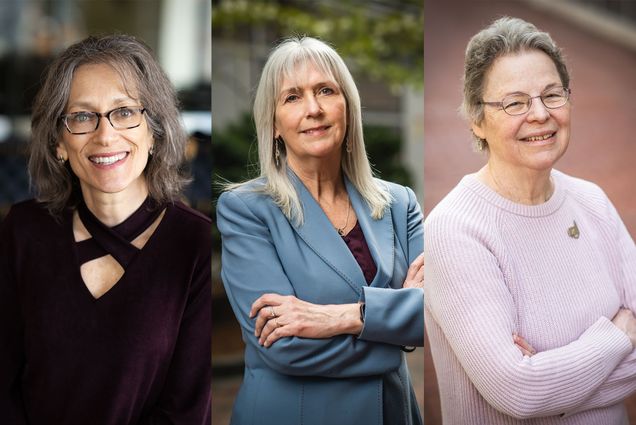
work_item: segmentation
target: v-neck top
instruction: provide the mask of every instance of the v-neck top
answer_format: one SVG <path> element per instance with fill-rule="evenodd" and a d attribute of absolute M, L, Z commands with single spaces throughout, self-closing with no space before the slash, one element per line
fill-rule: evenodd
<path fill-rule="evenodd" d="M 350 232 L 342 237 L 354 257 L 359 265 L 364 275 L 367 285 L 372 282 L 377 272 L 377 268 L 371 254 L 363 232 L 358 221 L 357 220 L 355 225 Z"/>
<path fill-rule="evenodd" d="M 59 424 L 141 424 L 170 422 L 193 424 L 209 424 L 210 418 L 211 249 L 210 219 L 178 202 L 168 204 L 162 220 L 144 247 L 128 266 L 120 280 L 99 299 L 94 299 L 81 278 L 79 261 L 74 246 L 71 210 L 65 211 L 61 219 L 55 220 L 42 205 L 34 201 L 26 201 L 12 207 L 0 230 L 0 386 L 0 423 Z"/>

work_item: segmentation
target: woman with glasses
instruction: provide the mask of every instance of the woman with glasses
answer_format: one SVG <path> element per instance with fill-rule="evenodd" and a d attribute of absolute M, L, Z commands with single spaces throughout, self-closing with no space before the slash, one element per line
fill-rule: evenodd
<path fill-rule="evenodd" d="M 566 151 L 570 137 L 570 78 L 560 51 L 548 34 L 519 19 L 501 18 L 474 36 L 468 44 L 465 61 L 463 110 L 476 139 L 478 149 L 487 153 L 487 164 L 474 174 L 468 175 L 438 204 L 425 221 L 426 301 L 426 324 L 437 372 L 444 424 L 626 424 L 628 420 L 622 401 L 636 390 L 636 255 L 636 247 L 611 202 L 598 186 L 560 172 L 552 168 Z"/>
<path fill-rule="evenodd" d="M 86 39 L 68 48 L 51 64 L 33 109 L 29 170 L 38 199 L 15 204 L 2 224 L 0 236 L 0 422 L 8 424 L 209 424 L 211 296 L 210 279 L 210 220 L 176 200 L 187 178 L 182 169 L 186 139 L 180 120 L 175 91 L 147 47 L 133 37 L 118 35 Z"/>

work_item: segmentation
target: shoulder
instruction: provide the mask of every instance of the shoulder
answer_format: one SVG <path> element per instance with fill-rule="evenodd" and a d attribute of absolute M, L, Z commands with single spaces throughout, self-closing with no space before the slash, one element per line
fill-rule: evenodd
<path fill-rule="evenodd" d="M 3 222 L 3 226 L 12 226 L 17 227 L 28 226 L 28 228 L 34 228 L 47 227 L 51 225 L 59 226 L 62 220 L 52 216 L 44 204 L 34 199 L 23 201 L 13 205 Z M 61 217 L 66 217 L 68 212 L 63 212 Z"/>
<path fill-rule="evenodd" d="M 217 202 L 217 214 L 222 215 L 231 211 L 240 212 L 249 212 L 257 214 L 265 210 L 278 209 L 273 199 L 265 190 L 266 184 L 264 179 L 260 178 L 245 183 L 222 193 Z"/>
<path fill-rule="evenodd" d="M 576 198 L 581 198 L 592 197 L 601 200 L 606 200 L 607 196 L 601 187 L 590 181 L 575 177 L 556 170 L 553 170 L 553 177 L 557 180 L 557 184 L 561 184 L 568 194 Z"/>
<path fill-rule="evenodd" d="M 602 188 L 595 183 L 554 170 L 553 175 L 557 185 L 559 183 L 566 192 L 566 202 L 570 202 L 575 203 L 592 214 L 602 217 L 606 217 L 607 212 L 615 208 Z"/>
<path fill-rule="evenodd" d="M 180 201 L 176 201 L 169 206 L 174 209 L 175 214 L 181 219 L 191 223 L 195 225 L 209 226 L 211 223 L 211 219 L 202 213 L 186 205 Z"/>
<path fill-rule="evenodd" d="M 413 191 L 410 187 L 402 185 L 397 183 L 391 182 L 377 178 L 374 178 L 376 184 L 382 188 L 387 191 L 390 196 L 391 200 L 391 206 L 394 207 L 397 205 L 408 205 L 412 206 L 417 204 L 417 200 L 415 195 Z"/>
<path fill-rule="evenodd" d="M 162 233 L 176 243 L 187 245 L 207 250 L 211 243 L 211 220 L 210 218 L 179 201 L 168 204 L 166 214 L 164 218 L 166 225 Z"/>
<path fill-rule="evenodd" d="M 463 240 L 467 238 L 474 240 L 489 241 L 497 235 L 497 221 L 501 211 L 473 190 L 467 180 L 471 176 L 466 176 L 430 211 L 424 222 L 424 233 L 427 244 L 435 243 L 443 245 L 455 239 Z"/>

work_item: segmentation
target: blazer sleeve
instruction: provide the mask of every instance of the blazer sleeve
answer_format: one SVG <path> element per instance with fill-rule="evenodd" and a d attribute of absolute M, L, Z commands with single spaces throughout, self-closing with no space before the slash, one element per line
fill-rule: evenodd
<path fill-rule="evenodd" d="M 622 305 L 636 314 L 636 246 L 634 242 L 615 208 L 608 198 L 608 212 L 607 216 L 614 224 L 615 232 L 613 240 L 617 242 L 617 255 L 611 257 L 610 261 L 616 261 L 612 268 L 619 272 L 615 277 L 618 290 L 621 295 Z M 565 416 L 582 411 L 607 406 L 622 402 L 632 394 L 636 392 L 636 349 L 632 349 L 631 353 L 622 360 L 605 380 L 591 395 L 588 399 Z"/>
<path fill-rule="evenodd" d="M 20 383 L 25 361 L 22 321 L 17 285 L 13 270 L 15 258 L 16 248 L 14 243 L 16 235 L 12 227 L 12 217 L 11 212 L 0 227 L 0 418 L 2 423 L 13 424 L 26 424 L 26 414 L 24 408 Z"/>
<path fill-rule="evenodd" d="M 282 338 L 268 348 L 262 347 L 254 334 L 255 319 L 248 318 L 251 305 L 257 298 L 266 293 L 274 293 L 282 295 L 295 295 L 293 286 L 285 274 L 270 232 L 276 232 L 275 228 L 270 229 L 267 225 L 236 192 L 226 192 L 219 199 L 217 207 L 217 224 L 222 236 L 222 279 L 233 310 L 241 326 L 245 343 L 255 350 L 269 367 L 280 373 L 300 376 L 355 377 L 381 374 L 397 368 L 401 360 L 401 351 L 395 346 L 361 340 L 352 335 L 341 335 L 324 339 L 313 339 L 294 337 Z"/>
<path fill-rule="evenodd" d="M 200 231 L 200 245 L 198 251 L 200 255 L 192 269 L 190 280 L 190 287 L 167 377 L 158 402 L 148 420 L 148 425 L 192 424 L 207 425 L 211 420 L 211 333 L 212 320 L 211 301 L 211 245 L 210 226 L 206 225 Z"/>
<path fill-rule="evenodd" d="M 411 346 L 424 346 L 424 291 L 420 288 L 381 288 L 365 286 L 363 290 L 363 295 L 361 301 L 365 302 L 365 311 L 364 326 L 359 338 L 364 340 Z M 404 250 L 404 255 L 410 265 L 424 250 L 423 234 L 423 216 L 415 195 L 411 189 L 399 186 L 394 195 L 395 199 L 392 211 L 396 233 L 399 244 Z M 402 282 L 406 277 L 405 273 L 401 278 Z"/>
<path fill-rule="evenodd" d="M 606 380 L 620 363 L 632 350 L 630 340 L 604 316 L 600 318 L 580 335 L 578 339 L 565 346 L 541 352 L 531 357 L 523 356 L 512 340 L 516 316 L 514 302 L 506 286 L 497 258 L 474 229 L 456 219 L 443 216 L 427 222 L 425 228 L 426 248 L 426 289 L 427 309 L 444 334 L 454 354 L 472 383 L 490 405 L 505 414 L 520 419 L 564 414 L 574 409 L 591 396 Z"/>

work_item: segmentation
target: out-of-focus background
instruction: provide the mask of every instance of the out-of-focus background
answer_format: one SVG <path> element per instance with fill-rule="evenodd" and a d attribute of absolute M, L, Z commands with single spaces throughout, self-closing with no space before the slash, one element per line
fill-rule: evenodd
<path fill-rule="evenodd" d="M 333 45 L 345 60 L 355 79 L 362 99 L 365 140 L 370 159 L 381 178 L 408 185 L 423 199 L 423 117 L 422 66 L 423 0 L 326 0 L 315 2 L 296 0 L 212 0 L 212 78 L 213 82 L 212 105 L 214 138 L 213 145 L 213 181 L 241 181 L 257 175 L 257 148 L 251 112 L 254 93 L 263 66 L 270 51 L 281 38 L 292 35 L 307 35 L 317 37 Z M 244 347 L 239 327 L 225 295 L 220 277 L 220 236 L 216 233 L 213 248 L 213 425 L 228 424 L 233 401 L 242 379 Z M 421 404 L 423 399 L 423 350 L 417 349 L 409 358 L 415 389 Z M 219 195 L 218 189 L 213 187 L 213 198 Z"/>
<path fill-rule="evenodd" d="M 463 175 L 477 171 L 485 162 L 485 156 L 473 151 L 468 124 L 462 120 L 457 111 L 462 99 L 462 82 L 464 52 L 470 37 L 498 17 L 505 15 L 519 17 L 533 23 L 539 28 L 549 33 L 564 51 L 571 76 L 572 100 L 572 129 L 569 150 L 555 167 L 566 173 L 596 182 L 604 189 L 617 208 L 632 235 L 636 238 L 636 166 L 636 145 L 633 141 L 636 125 L 636 3 L 632 0 L 615 1 L 595 0 L 576 1 L 566 0 L 523 0 L 513 1 L 491 0 L 425 0 L 424 83 L 425 87 L 424 130 L 424 178 L 426 190 L 424 209 L 426 214 L 456 185 Z M 425 350 L 425 424 L 430 425 L 441 424 L 436 375 L 427 343 Z M 631 423 L 636 424 L 636 395 L 627 400 Z"/>
<path fill-rule="evenodd" d="M 182 118 L 191 137 L 188 147 L 188 165 L 195 179 L 185 192 L 188 203 L 207 214 L 211 214 L 210 163 L 211 116 L 210 112 L 211 72 L 211 36 L 210 31 L 211 5 L 208 0 L 121 0 L 113 1 L 63 0 L 1 0 L 0 5 L 0 221 L 6 214 L 11 204 L 32 197 L 26 166 L 25 149 L 30 139 L 30 115 L 33 99 L 39 88 L 45 67 L 55 55 L 71 44 L 89 35 L 123 33 L 137 36 L 149 45 L 178 91 L 182 107 Z"/>

